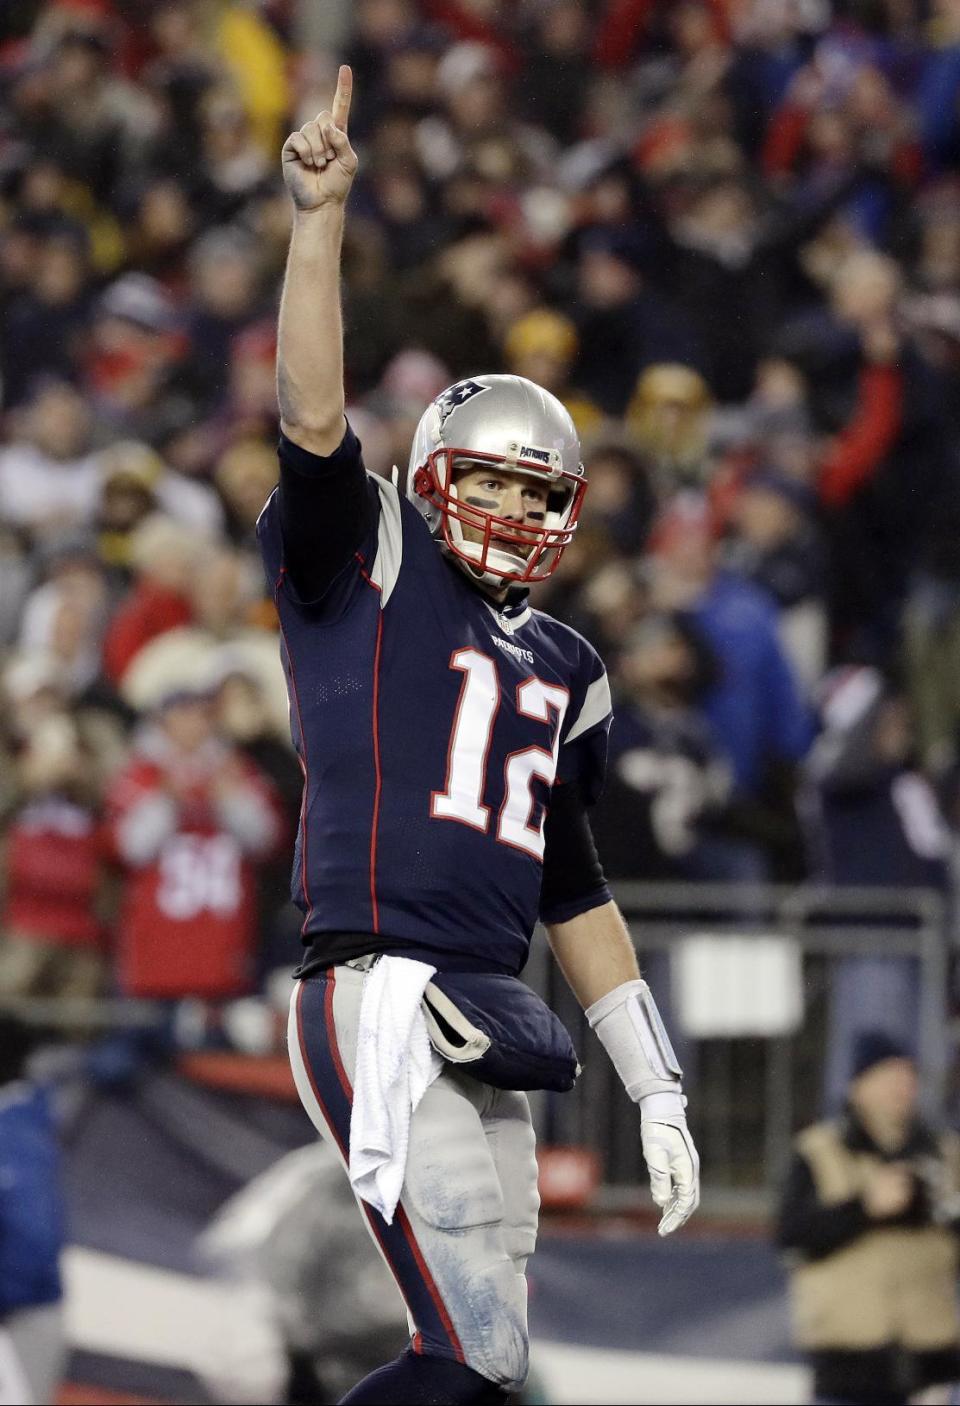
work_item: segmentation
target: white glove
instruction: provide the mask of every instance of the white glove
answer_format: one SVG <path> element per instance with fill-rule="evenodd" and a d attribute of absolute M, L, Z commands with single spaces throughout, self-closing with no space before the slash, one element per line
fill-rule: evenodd
<path fill-rule="evenodd" d="M 663 1212 L 658 1228 L 658 1235 L 666 1236 L 684 1224 L 699 1205 L 699 1157 L 687 1125 L 683 1097 L 678 1094 L 651 1094 L 640 1101 L 642 1149 L 647 1166 L 653 1201 Z"/>
<path fill-rule="evenodd" d="M 648 985 L 639 977 L 619 985 L 586 1009 L 587 1018 L 612 1059 L 627 1092 L 640 1107 L 642 1147 L 649 1174 L 653 1200 L 664 1211 L 657 1231 L 663 1237 L 683 1225 L 699 1204 L 699 1158 L 687 1126 L 680 1068 Z"/>

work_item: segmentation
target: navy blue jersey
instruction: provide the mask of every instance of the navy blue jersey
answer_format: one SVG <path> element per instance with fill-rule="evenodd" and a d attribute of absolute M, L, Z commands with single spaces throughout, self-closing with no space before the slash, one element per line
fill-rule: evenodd
<path fill-rule="evenodd" d="M 522 602 L 500 610 L 446 561 L 419 513 L 391 484 L 372 475 L 366 480 L 375 524 L 358 551 L 317 602 L 300 600 L 285 569 L 276 491 L 263 511 L 257 531 L 280 618 L 294 739 L 306 781 L 292 880 L 294 900 L 305 914 L 304 938 L 326 933 L 366 933 L 440 953 L 472 953 L 492 968 L 518 972 L 524 964 L 539 905 L 546 810 L 554 784 L 576 786 L 589 804 L 601 788 L 611 710 L 606 674 L 594 649 L 574 631 Z"/>

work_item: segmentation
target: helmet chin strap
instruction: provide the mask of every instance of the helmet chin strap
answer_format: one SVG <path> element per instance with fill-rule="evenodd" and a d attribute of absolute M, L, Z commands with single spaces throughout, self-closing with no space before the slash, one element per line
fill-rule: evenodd
<path fill-rule="evenodd" d="M 521 558 L 491 547 L 487 552 L 487 570 L 480 570 L 479 563 L 482 552 L 481 544 L 461 540 L 457 547 L 466 557 L 475 559 L 478 564 L 474 569 L 469 561 L 459 558 L 464 568 L 475 580 L 506 589 L 515 582 L 504 579 L 496 572 L 488 569 L 492 565 L 512 573 L 521 572 L 526 568 L 526 562 Z"/>

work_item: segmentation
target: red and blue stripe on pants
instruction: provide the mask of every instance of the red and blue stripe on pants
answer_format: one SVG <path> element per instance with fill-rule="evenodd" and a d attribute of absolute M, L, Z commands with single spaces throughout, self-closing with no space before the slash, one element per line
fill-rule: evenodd
<path fill-rule="evenodd" d="M 296 1024 L 300 1055 L 319 1112 L 346 1166 L 349 1159 L 349 1133 L 353 1092 L 339 1048 L 334 1013 L 335 971 L 331 970 L 301 980 L 296 997 Z M 450 1358 L 465 1363 L 462 1346 L 440 1293 L 428 1267 L 403 1204 L 398 1205 L 392 1226 L 377 1211 L 362 1200 L 360 1204 L 387 1264 L 397 1282 L 417 1330 L 413 1339 L 413 1351 Z"/>

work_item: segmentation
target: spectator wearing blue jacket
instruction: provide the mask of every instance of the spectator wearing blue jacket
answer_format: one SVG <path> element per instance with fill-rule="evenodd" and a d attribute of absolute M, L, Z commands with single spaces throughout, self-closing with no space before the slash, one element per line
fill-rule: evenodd
<path fill-rule="evenodd" d="M 61 1307 L 62 1293 L 59 1260 L 66 1234 L 57 1134 L 47 1092 L 26 1077 L 27 1059 L 31 1043 L 30 1034 L 20 1021 L 0 1016 L 0 1400 L 22 1400 L 25 1389 L 30 1393 L 28 1400 L 46 1402 L 54 1399 L 65 1357 Z M 15 1394 L 3 1394 L 12 1384 Z"/>
<path fill-rule="evenodd" d="M 770 806 L 791 791 L 793 777 L 813 738 L 812 716 L 780 641 L 778 613 L 774 599 L 761 588 L 736 575 L 717 568 L 714 534 L 709 507 L 701 496 L 682 492 L 673 499 L 655 525 L 650 543 L 651 593 L 658 607 L 688 612 L 716 660 L 716 679 L 702 701 L 702 709 L 733 776 L 733 800 L 748 804 L 764 802 L 764 831 L 774 847 L 788 844 L 795 831 L 791 802 L 784 801 L 782 835 L 770 829 Z M 769 858 L 755 845 L 756 862 L 734 876 L 744 880 L 770 878 Z"/>

